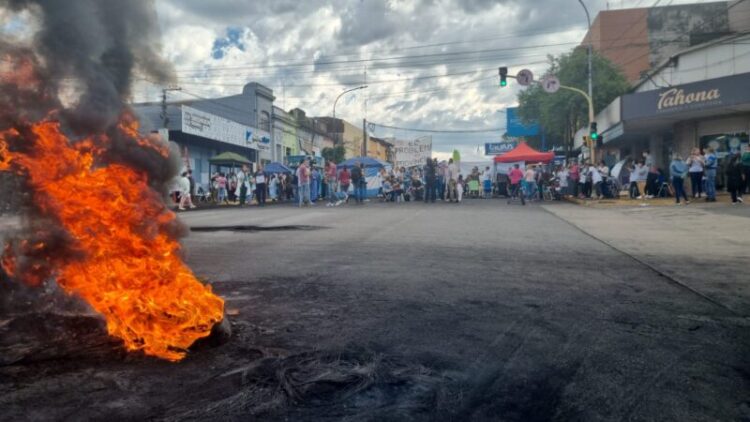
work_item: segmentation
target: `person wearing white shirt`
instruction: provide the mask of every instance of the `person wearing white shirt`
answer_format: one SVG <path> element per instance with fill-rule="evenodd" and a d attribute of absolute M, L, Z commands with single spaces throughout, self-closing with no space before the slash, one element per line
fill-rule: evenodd
<path fill-rule="evenodd" d="M 446 200 L 450 202 L 458 202 L 457 192 L 456 189 L 458 177 L 458 168 L 451 157 L 446 172 L 446 184 L 447 182 Z"/>
<path fill-rule="evenodd" d="M 598 199 L 602 199 L 602 191 L 601 187 L 603 180 L 602 176 L 598 168 L 592 165 L 589 168 L 589 174 L 591 177 L 592 184 L 596 193 Z"/>
<path fill-rule="evenodd" d="M 560 193 L 564 196 L 566 196 L 570 193 L 568 192 L 569 186 L 569 181 L 568 183 L 569 176 L 569 172 L 566 167 L 560 166 L 555 174 L 555 176 L 559 181 Z"/>
<path fill-rule="evenodd" d="M 179 190 L 180 194 L 180 201 L 178 207 L 179 211 L 184 211 L 186 206 L 192 209 L 197 207 L 192 203 L 190 192 L 190 183 L 187 172 L 183 172 L 180 177 L 178 181 Z"/>
<path fill-rule="evenodd" d="M 635 182 L 638 189 L 639 195 L 637 199 L 643 199 L 646 195 L 645 188 L 648 175 L 648 169 L 641 160 L 636 165 L 635 169 L 631 174 L 631 180 Z"/>
<path fill-rule="evenodd" d="M 484 199 L 491 198 L 492 194 L 492 174 L 491 170 L 489 166 L 487 166 L 481 177 L 482 183 L 482 187 L 484 195 Z"/>

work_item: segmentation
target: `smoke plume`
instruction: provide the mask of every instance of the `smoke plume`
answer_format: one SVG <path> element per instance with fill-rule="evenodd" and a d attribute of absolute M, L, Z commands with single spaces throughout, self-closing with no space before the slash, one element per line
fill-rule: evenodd
<path fill-rule="evenodd" d="M 102 166 L 119 163 L 144 172 L 152 189 L 163 194 L 166 185 L 176 174 L 179 164 L 174 154 L 167 155 L 168 146 L 158 139 L 148 138 L 152 145 L 145 145 L 135 137 L 124 135 L 118 125 L 134 119 L 127 106 L 134 80 L 139 77 L 162 83 L 169 83 L 173 73 L 171 66 L 160 57 L 160 37 L 153 0 L 0 0 L 0 17 L 29 16 L 34 35 L 22 42 L 0 41 L 0 131 L 17 130 L 19 135 L 6 138 L 8 151 L 22 153 L 36 147 L 25 134 L 30 123 L 50 118 L 61 123 L 62 130 L 74 140 L 106 135 L 107 143 L 96 147 L 104 149 L 95 165 Z M 16 273 L 31 277 L 34 282 L 43 283 L 54 274 L 54 263 L 64 259 L 75 259 L 77 254 L 67 233 L 32 201 L 23 172 L 3 172 L 0 176 L 0 194 L 3 198 L 3 207 L 19 205 L 22 209 L 21 230 L 7 239 L 4 259 L 15 255 Z M 176 221 L 159 228 L 173 234 L 185 232 Z M 29 245 L 45 245 L 35 249 Z M 0 165 L 4 159 L 0 150 Z"/>

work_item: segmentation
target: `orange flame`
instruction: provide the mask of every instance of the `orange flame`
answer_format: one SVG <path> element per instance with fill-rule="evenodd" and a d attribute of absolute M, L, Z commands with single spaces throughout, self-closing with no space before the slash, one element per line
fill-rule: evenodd
<path fill-rule="evenodd" d="M 166 232 L 166 228 L 177 216 L 165 207 L 158 193 L 149 187 L 147 174 L 121 164 L 97 165 L 97 159 L 110 140 L 103 135 L 73 143 L 61 132 L 59 122 L 43 121 L 30 126 L 30 131 L 21 134 L 16 128 L 0 132 L 0 170 L 12 170 L 24 175 L 31 189 L 32 200 L 43 215 L 58 221 L 70 237 L 79 256 L 74 259 L 60 259 L 51 263 L 57 282 L 66 292 L 79 295 L 106 318 L 108 332 L 124 341 L 126 348 L 173 361 L 181 360 L 192 342 L 208 335 L 213 326 L 223 318 L 224 301 L 211 292 L 211 288 L 200 283 L 179 256 L 180 244 Z M 167 149 L 139 137 L 136 120 L 125 115 L 117 129 L 121 135 L 129 137 L 139 146 L 152 148 L 166 156 Z M 7 140 L 21 135 L 32 147 L 19 152 L 9 150 Z M 0 264 L 9 274 L 18 269 L 15 257 L 11 257 L 7 248 Z M 28 251 L 37 252 L 47 247 L 43 242 L 22 245 Z M 27 282 L 39 281 L 27 276 Z M 15 274 L 24 280 L 26 274 Z"/>

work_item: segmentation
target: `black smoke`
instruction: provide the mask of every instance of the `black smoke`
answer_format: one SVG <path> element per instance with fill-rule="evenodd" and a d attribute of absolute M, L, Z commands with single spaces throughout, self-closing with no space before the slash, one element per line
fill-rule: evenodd
<path fill-rule="evenodd" d="M 64 132 L 74 141 L 87 137 L 107 135 L 108 139 L 96 165 L 105 166 L 114 163 L 126 164 L 147 174 L 152 188 L 162 194 L 178 170 L 179 162 L 174 153 L 166 156 L 158 151 L 168 148 L 163 141 L 151 137 L 152 147 L 145 146 L 116 128 L 118 123 L 132 115 L 128 106 L 134 81 L 138 78 L 164 84 L 171 82 L 173 71 L 171 66 L 160 57 L 160 36 L 154 2 L 150 0 L 0 0 L 0 16 L 18 16 L 23 12 L 31 17 L 32 36 L 19 42 L 0 39 L 0 131 L 15 129 L 19 135 L 6 137 L 8 151 L 27 154 L 34 149 L 34 139 L 29 130 L 30 124 L 49 118 L 59 121 Z M 63 259 L 76 259 L 75 245 L 58 223 L 35 204 L 22 169 L 12 168 L 0 175 L 0 195 L 7 204 L 0 204 L 0 213 L 14 207 L 21 215 L 20 229 L 12 234 L 4 227 L 2 235 L 6 236 L 6 249 L 17 257 L 18 274 L 36 274 L 37 281 L 45 284 L 54 273 L 54 262 Z M 175 235 L 186 232 L 176 222 L 160 229 Z M 23 245 L 46 244 L 43 249 L 25 250 Z M 9 284 L 0 287 L 0 295 L 10 297 Z"/>

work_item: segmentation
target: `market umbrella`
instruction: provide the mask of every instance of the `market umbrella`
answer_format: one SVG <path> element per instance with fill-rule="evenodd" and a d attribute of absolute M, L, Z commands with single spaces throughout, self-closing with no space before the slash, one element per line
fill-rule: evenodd
<path fill-rule="evenodd" d="M 224 152 L 213 157 L 209 159 L 209 163 L 213 165 L 231 167 L 243 165 L 250 165 L 252 162 L 239 154 L 232 152 Z"/>
<path fill-rule="evenodd" d="M 627 160 L 622 160 L 620 161 L 614 165 L 611 171 L 611 175 L 616 178 L 619 179 L 623 167 Z"/>
<path fill-rule="evenodd" d="M 267 173 L 292 173 L 292 170 L 288 167 L 278 162 L 271 162 L 264 166 L 264 171 Z"/>

